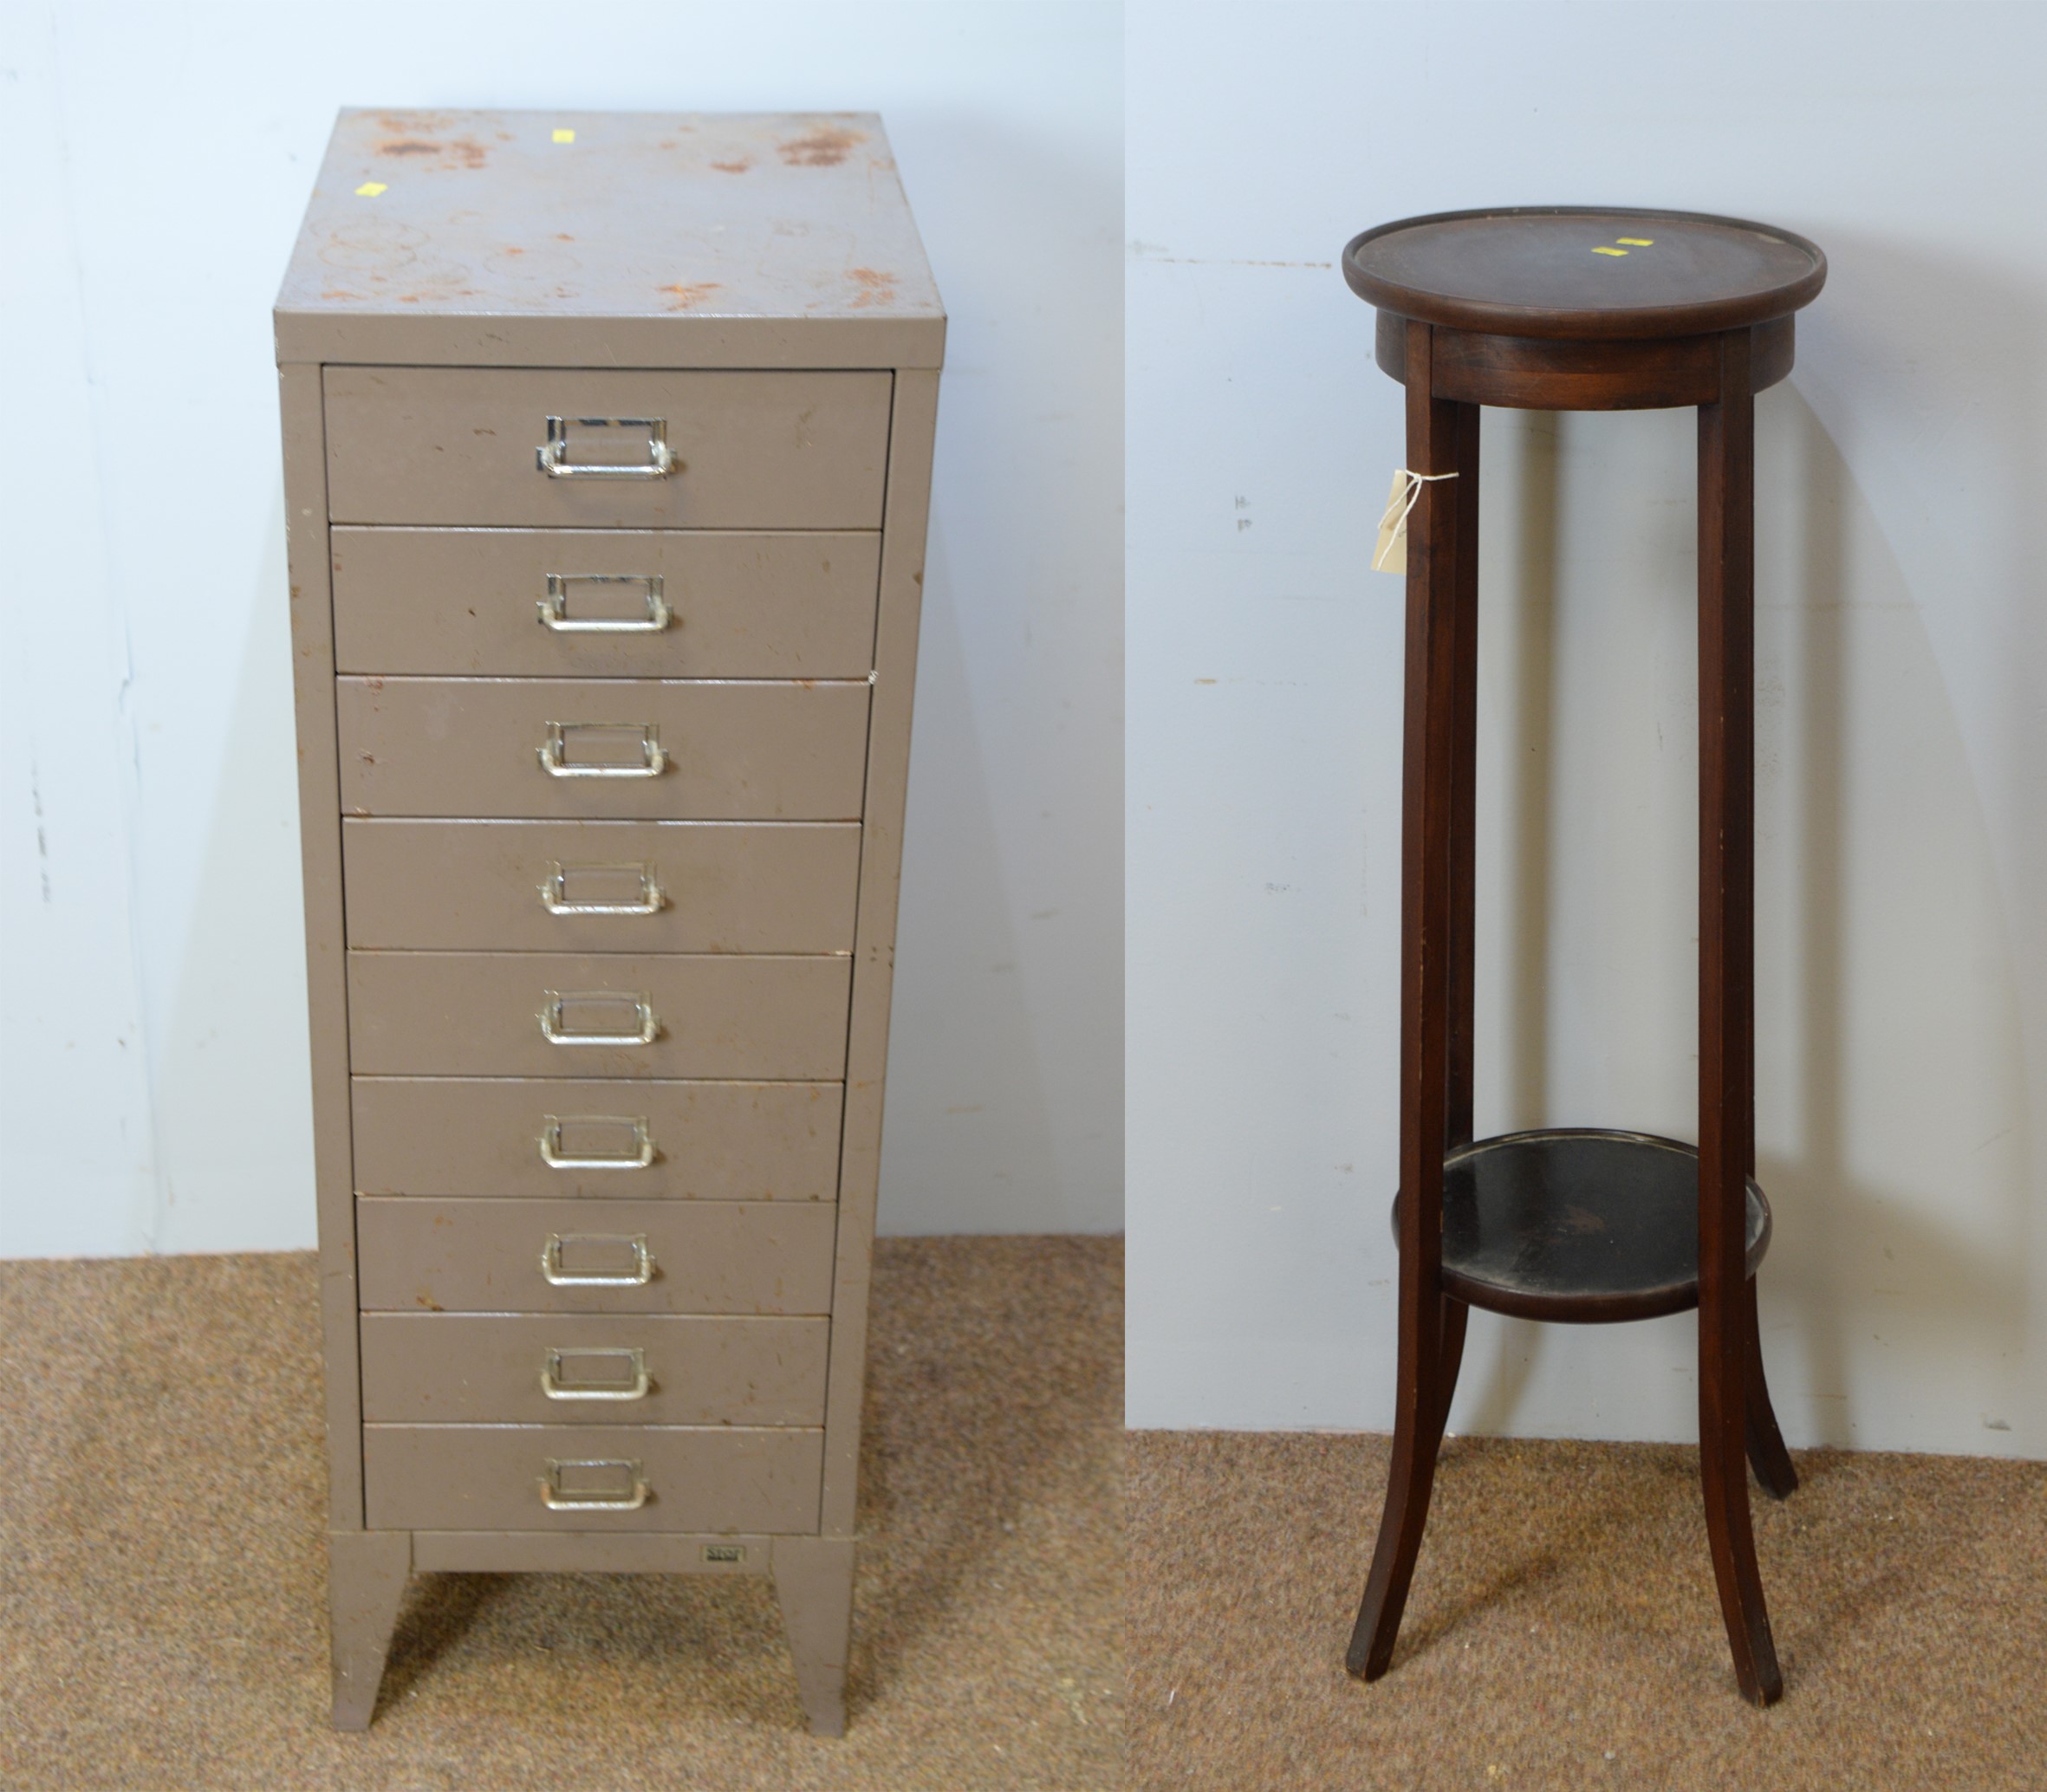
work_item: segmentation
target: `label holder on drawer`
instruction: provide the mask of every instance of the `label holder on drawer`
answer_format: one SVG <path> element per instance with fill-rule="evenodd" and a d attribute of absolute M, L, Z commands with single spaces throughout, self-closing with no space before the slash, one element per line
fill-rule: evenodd
<path fill-rule="evenodd" d="M 546 739 L 536 750 L 542 767 L 552 777 L 646 779 L 660 776 L 669 762 L 660 743 L 658 724 L 549 721 L 546 724 Z M 575 734 L 636 734 L 640 756 L 637 763 L 569 762 L 569 736 Z"/>
<path fill-rule="evenodd" d="M 652 1493 L 641 1461 L 621 1459 L 566 1460 L 549 1458 L 538 1484 L 542 1502 L 549 1511 L 633 1511 L 645 1506 Z M 587 1484 L 601 1473 L 614 1473 L 627 1484 L 616 1491 L 601 1484 L 593 1487 Z M 564 1484 L 571 1478 L 586 1484 L 574 1487 Z"/>
<path fill-rule="evenodd" d="M 536 603 L 539 622 L 556 633 L 647 634 L 666 632 L 674 620 L 674 614 L 666 601 L 664 579 L 661 575 L 546 574 L 547 595 Z M 570 617 L 568 607 L 570 585 L 639 586 L 645 594 L 645 617 Z"/>
<path fill-rule="evenodd" d="M 550 1400 L 635 1401 L 646 1398 L 653 1387 L 642 1347 L 549 1347 L 545 1350 L 539 1378 L 542 1393 Z M 575 1379 L 571 1365 L 598 1363 L 623 1365 L 624 1374 L 620 1378 L 607 1380 Z"/>
<path fill-rule="evenodd" d="M 549 1234 L 540 1256 L 541 1271 L 547 1283 L 558 1287 L 638 1287 L 646 1285 L 654 1277 L 655 1262 L 645 1235 L 563 1234 Z M 569 1248 L 623 1245 L 628 1251 L 634 1267 L 627 1270 L 573 1269 L 564 1264 L 564 1254 Z"/>
<path fill-rule="evenodd" d="M 552 1115 L 543 1116 L 543 1126 L 537 1142 L 540 1157 L 550 1169 L 564 1171 L 608 1170 L 639 1170 L 652 1166 L 659 1153 L 646 1116 Z M 634 1148 L 624 1153 L 575 1152 L 563 1149 L 564 1127 L 631 1127 Z"/>
<path fill-rule="evenodd" d="M 570 865 L 550 860 L 546 880 L 538 886 L 543 906 L 550 914 L 563 916 L 608 915 L 642 916 L 658 913 L 668 900 L 659 881 L 657 867 L 648 863 Z M 634 878 L 640 886 L 638 899 L 621 901 L 572 899 L 568 889 L 571 876 L 580 880 L 604 878 L 612 874 Z"/>
<path fill-rule="evenodd" d="M 536 448 L 536 467 L 550 478 L 578 477 L 646 480 L 664 478 L 680 468 L 670 451 L 666 438 L 665 418 L 566 418 L 549 414 L 546 419 L 546 440 Z M 582 430 L 632 429 L 647 431 L 647 459 L 643 462 L 571 462 L 570 427 Z"/>
<path fill-rule="evenodd" d="M 623 1048 L 649 1045 L 660 1035 L 661 1024 L 646 992 L 628 994 L 616 991 L 560 991 L 549 990 L 543 992 L 543 1003 L 536 1016 L 543 1036 L 550 1045 Z M 572 1027 L 565 1017 L 565 1010 L 571 1005 L 630 1005 L 636 1022 L 632 1031 L 585 1031 Z"/>

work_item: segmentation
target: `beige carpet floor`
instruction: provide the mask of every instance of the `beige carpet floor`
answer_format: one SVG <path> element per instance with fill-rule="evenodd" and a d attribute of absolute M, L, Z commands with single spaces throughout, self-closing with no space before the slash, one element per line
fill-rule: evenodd
<path fill-rule="evenodd" d="M 416 1579 L 395 1639 L 379 1717 L 367 1736 L 340 1737 L 327 1727 L 323 1465 L 313 1258 L 302 1255 L 0 1264 L 0 1789 L 376 1789 L 608 1792 L 634 1789 L 1089 1789 L 1117 1785 L 1122 1764 L 1121 1264 L 1120 1240 L 1040 1238 L 885 1241 L 877 1254 L 848 1737 L 822 1742 L 806 1735 L 770 1583 L 756 1577 L 442 1576 Z"/>
<path fill-rule="evenodd" d="M 1757 1711 L 1737 1696 L 1714 1594 L 1693 1451 L 1678 1447 L 1458 1439 L 1447 1443 L 1393 1672 L 1367 1686 L 1342 1667 L 1384 1490 L 1388 1440 L 1366 1436 L 1138 1432 L 1129 1438 L 1127 1644 L 1131 1690 L 1127 1785 L 1140 1789 L 1742 1789 L 1742 1792 L 2014 1792 L 2047 1789 L 2047 1464 L 1875 1454 L 1799 1453 L 1803 1488 L 1781 1505 L 1754 1491 L 1758 1552 L 1787 1692 L 1777 1706 Z"/>

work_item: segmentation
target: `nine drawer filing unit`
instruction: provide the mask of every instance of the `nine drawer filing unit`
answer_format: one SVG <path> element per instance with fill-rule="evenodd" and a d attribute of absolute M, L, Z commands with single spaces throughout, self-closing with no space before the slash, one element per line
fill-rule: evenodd
<path fill-rule="evenodd" d="M 335 1723 L 367 1726 L 407 1575 L 415 1569 L 762 1573 L 774 1577 L 811 1728 L 842 1729 L 864 1344 L 908 742 L 943 315 L 876 118 L 368 112 L 341 116 L 276 307 L 296 672 L 328 1408 Z"/>

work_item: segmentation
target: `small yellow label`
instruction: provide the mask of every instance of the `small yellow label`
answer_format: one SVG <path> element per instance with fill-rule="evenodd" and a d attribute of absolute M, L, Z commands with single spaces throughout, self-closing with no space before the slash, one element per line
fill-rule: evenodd
<path fill-rule="evenodd" d="M 1616 237 L 1616 243 L 1631 246 L 1653 246 L 1654 239 L 1647 239 L 1624 237 Z"/>
<path fill-rule="evenodd" d="M 575 140 L 575 131 L 571 128 L 555 128 L 552 133 L 552 141 L 556 144 L 573 144 Z"/>
<path fill-rule="evenodd" d="M 361 197 L 372 198 L 380 195 L 387 190 L 387 184 L 375 181 L 367 181 L 354 189 L 355 196 Z"/>
<path fill-rule="evenodd" d="M 1591 252 L 1610 256 L 1626 256 L 1629 251 L 1625 249 L 1602 245 L 1595 247 Z"/>

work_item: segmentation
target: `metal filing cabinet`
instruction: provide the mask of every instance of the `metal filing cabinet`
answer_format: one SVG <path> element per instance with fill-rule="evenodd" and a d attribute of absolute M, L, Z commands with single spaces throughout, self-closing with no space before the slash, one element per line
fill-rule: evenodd
<path fill-rule="evenodd" d="M 842 1730 L 865 1333 L 904 795 L 943 314 L 875 117 L 352 112 L 338 122 L 276 308 L 289 535 L 330 1457 L 335 1723 L 366 1727 L 408 1573 L 417 1569 L 757 1573 L 773 1575 L 812 1729 Z"/>

